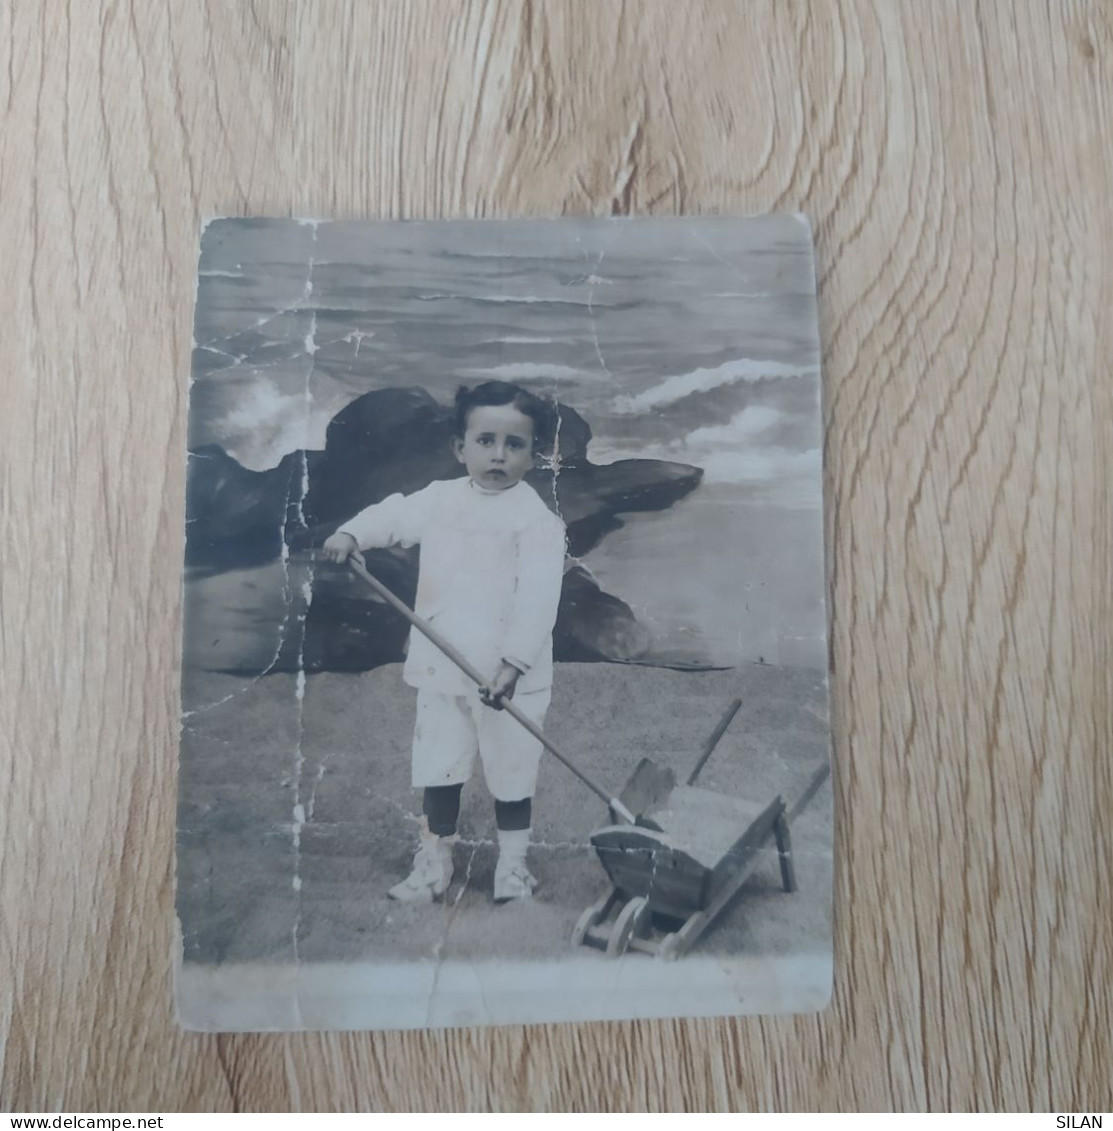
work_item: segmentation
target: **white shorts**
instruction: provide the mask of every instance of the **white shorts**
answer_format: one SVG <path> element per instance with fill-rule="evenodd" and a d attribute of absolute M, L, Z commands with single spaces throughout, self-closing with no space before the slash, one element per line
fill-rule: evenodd
<path fill-rule="evenodd" d="M 477 753 L 481 757 L 486 783 L 494 798 L 501 801 L 515 801 L 534 796 L 542 745 L 506 712 L 488 707 L 481 702 L 477 691 L 470 696 L 456 697 L 425 689 L 418 689 L 412 758 L 412 783 L 415 788 L 460 784 L 470 779 Z M 551 696 L 551 687 L 540 690 L 516 694 L 511 702 L 531 720 L 542 727 Z"/>

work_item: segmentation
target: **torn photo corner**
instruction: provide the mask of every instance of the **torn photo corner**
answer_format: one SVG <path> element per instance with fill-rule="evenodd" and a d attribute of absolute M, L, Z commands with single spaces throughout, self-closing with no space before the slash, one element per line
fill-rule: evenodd
<path fill-rule="evenodd" d="M 212 219 L 201 233 L 189 407 L 177 887 L 176 1001 L 181 1025 L 208 1031 L 372 1029 L 819 1011 L 831 997 L 833 858 L 823 526 L 821 380 L 812 237 L 802 216 L 411 222 Z"/>

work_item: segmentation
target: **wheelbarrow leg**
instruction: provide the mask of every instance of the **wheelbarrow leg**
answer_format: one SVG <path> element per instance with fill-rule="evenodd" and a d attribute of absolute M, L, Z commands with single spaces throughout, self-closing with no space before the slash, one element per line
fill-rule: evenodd
<path fill-rule="evenodd" d="M 667 960 L 674 960 L 683 956 L 689 951 L 712 921 L 714 916 L 700 910 L 691 915 L 678 930 L 665 935 L 658 947 L 658 954 Z"/>
<path fill-rule="evenodd" d="M 774 824 L 774 830 L 779 857 L 780 868 L 783 887 L 786 892 L 795 892 L 797 889 L 789 826 L 783 811 L 777 817 Z"/>

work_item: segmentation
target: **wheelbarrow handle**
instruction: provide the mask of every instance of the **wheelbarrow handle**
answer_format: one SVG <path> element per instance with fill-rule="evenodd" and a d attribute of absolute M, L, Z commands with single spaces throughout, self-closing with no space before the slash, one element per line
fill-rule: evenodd
<path fill-rule="evenodd" d="M 692 786 L 742 704 L 741 699 L 736 698 L 729 706 L 714 730 L 705 743 L 698 760 L 688 777 L 685 784 Z"/>
<path fill-rule="evenodd" d="M 786 819 L 789 823 L 793 822 L 804 808 L 808 805 L 822 786 L 826 781 L 831 772 L 830 760 L 826 760 L 813 774 L 804 790 L 787 812 Z"/>
<path fill-rule="evenodd" d="M 351 570 L 374 589 L 384 600 L 400 613 L 420 632 L 427 638 L 471 680 L 481 688 L 487 685 L 487 680 L 452 643 L 446 639 L 379 580 L 370 573 L 358 559 L 349 555 L 347 561 Z M 560 750 L 547 737 L 542 730 L 509 699 L 503 699 L 501 707 L 513 718 L 622 818 L 631 824 L 636 824 L 635 817 L 619 799 L 611 796 L 584 773 Z"/>

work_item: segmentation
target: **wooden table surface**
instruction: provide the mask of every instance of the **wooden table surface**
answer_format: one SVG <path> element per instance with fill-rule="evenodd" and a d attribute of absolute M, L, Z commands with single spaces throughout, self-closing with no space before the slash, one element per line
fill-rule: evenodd
<path fill-rule="evenodd" d="M 0 304 L 3 310 L 0 856 L 0 1107 L 7 1110 L 608 1109 L 1108 1110 L 1113 1106 L 1113 671 L 1111 70 L 1113 7 L 1087 2 L 679 2 L 675 0 L 364 0 L 5 0 L 0 5 Z M 803 210 L 815 224 L 825 373 L 838 845 L 835 1002 L 826 1015 L 784 1019 L 558 1026 L 408 1035 L 196 1036 L 174 1028 L 170 998 L 185 412 L 199 218 L 210 214 L 396 217 L 754 212 Z"/>

